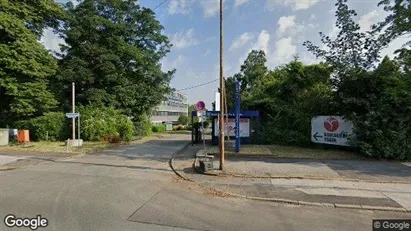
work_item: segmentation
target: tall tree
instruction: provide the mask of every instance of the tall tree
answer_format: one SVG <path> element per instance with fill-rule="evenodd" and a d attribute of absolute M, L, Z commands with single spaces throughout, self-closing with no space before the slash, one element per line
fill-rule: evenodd
<path fill-rule="evenodd" d="M 268 69 L 266 66 L 266 62 L 267 62 L 265 53 L 261 50 L 252 50 L 248 55 L 242 66 L 241 64 L 241 71 L 240 75 L 237 76 L 241 81 L 242 86 L 241 87 L 242 90 L 248 89 L 254 87 L 260 79 L 264 78 L 268 71 Z"/>
<path fill-rule="evenodd" d="M 113 106 L 129 116 L 134 116 L 151 111 L 152 107 L 160 103 L 164 96 L 169 90 L 169 82 L 175 70 L 165 73 L 161 71 L 160 60 L 168 53 L 171 46 L 166 36 L 162 34 L 163 26 L 156 20 L 154 12 L 149 9 L 140 7 L 136 1 L 130 0 L 83 0 L 76 7 L 71 3 L 66 4 L 68 19 L 61 31 L 67 45 L 63 46 L 62 58 L 59 63 L 59 70 L 56 80 L 57 91 L 62 99 L 69 98 L 71 82 L 75 82 L 78 102 L 84 105 L 91 104 L 101 106 Z M 70 104 L 67 100 L 66 107 Z"/>
<path fill-rule="evenodd" d="M 384 0 L 379 2 L 378 6 L 384 6 L 385 11 L 389 12 L 389 14 L 384 21 L 373 25 L 374 33 L 379 33 L 379 39 L 384 42 L 385 45 L 389 44 L 390 42 L 399 37 L 411 35 L 411 3 L 407 0 Z M 402 65 L 405 71 L 409 72 L 411 67 L 411 39 L 409 39 L 404 45 L 403 47 L 395 52 L 399 54 L 398 59 Z"/>
<path fill-rule="evenodd" d="M 384 39 L 387 44 L 391 41 L 396 38 L 404 35 L 411 34 L 411 5 L 410 1 L 406 0 L 381 0 L 378 5 L 380 6 L 384 6 L 384 10 L 388 12 L 389 14 L 382 23 L 381 21 L 373 26 L 374 31 L 383 32 L 381 39 Z M 407 45 L 411 45 L 411 39 L 405 44 Z"/>
<path fill-rule="evenodd" d="M 63 16 L 63 12 L 60 6 L 51 0 L 28 1 L 2 0 L 0 3 L 0 97 L 0 126 L 10 125 L 17 120 L 23 120 L 40 115 L 52 109 L 57 103 L 52 94 L 48 88 L 48 80 L 55 72 L 57 68 L 56 60 L 48 52 L 38 41 L 45 27 L 58 25 L 58 19 Z"/>
<path fill-rule="evenodd" d="M 378 61 L 379 55 L 382 45 L 379 40 L 375 39 L 371 33 L 367 33 L 361 32 L 359 24 L 353 18 L 358 15 L 354 10 L 350 9 L 347 4 L 347 0 L 337 0 L 336 7 L 336 22 L 335 26 L 339 29 L 339 32 L 335 39 L 333 39 L 321 32 L 319 33 L 321 38 L 322 43 L 327 47 L 323 49 L 309 41 L 304 42 L 303 45 L 318 58 L 324 59 L 326 63 L 330 65 L 338 72 L 343 72 L 347 70 L 347 68 L 363 68 L 367 69 L 373 67 L 376 61 Z M 339 79 L 337 77 L 337 85 Z"/>

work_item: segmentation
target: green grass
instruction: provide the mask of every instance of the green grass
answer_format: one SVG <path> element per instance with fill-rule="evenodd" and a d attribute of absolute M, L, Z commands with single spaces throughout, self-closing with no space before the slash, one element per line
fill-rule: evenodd
<path fill-rule="evenodd" d="M 225 154 L 228 156 L 242 156 L 240 155 L 249 156 L 263 156 L 279 158 L 293 158 L 316 159 L 323 159 L 346 160 L 360 160 L 365 159 L 364 157 L 352 152 L 340 150 L 326 150 L 322 149 L 306 148 L 291 146 L 265 145 L 242 145 L 239 153 L 237 154 L 231 144 L 226 144 L 225 149 Z M 201 154 L 212 153 L 219 153 L 219 146 L 212 146 L 200 151 Z"/>
<path fill-rule="evenodd" d="M 320 149 L 306 148 L 291 146 L 286 146 L 271 145 L 267 146 L 270 149 L 272 156 L 286 158 L 297 158 L 320 159 L 325 159 L 348 160 L 354 160 L 365 159 L 364 157 L 352 152 L 341 150 L 328 150 Z"/>
<path fill-rule="evenodd" d="M 25 152 L 44 153 L 87 153 L 99 151 L 109 148 L 121 145 L 138 143 L 142 143 L 148 141 L 157 137 L 163 137 L 160 135 L 155 135 L 147 137 L 133 137 L 132 141 L 129 142 L 111 143 L 104 141 L 87 141 L 82 143 L 84 144 L 80 147 L 69 147 L 65 146 L 65 142 L 58 141 L 56 142 L 49 142 L 45 141 L 24 143 L 24 144 L 12 143 L 6 146 L 0 146 L 0 152 L 5 152 L 9 151 L 16 152 L 22 152 L 27 151 Z"/>
<path fill-rule="evenodd" d="M 271 154 L 270 150 L 266 147 L 261 145 L 242 145 L 240 149 L 240 153 L 236 153 L 234 148 L 232 146 L 231 148 L 229 144 L 226 144 L 225 149 L 225 154 L 228 155 L 271 155 Z M 202 153 L 219 153 L 219 147 L 217 146 L 211 146 L 202 151 Z"/>

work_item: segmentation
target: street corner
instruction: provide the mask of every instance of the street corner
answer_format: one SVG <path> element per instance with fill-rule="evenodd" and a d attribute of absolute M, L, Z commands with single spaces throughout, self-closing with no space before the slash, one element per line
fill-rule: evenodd
<path fill-rule="evenodd" d="M 2 167 L 7 164 L 18 161 L 19 160 L 23 160 L 21 159 L 29 158 L 27 157 L 18 156 L 4 155 L 0 154 L 0 167 Z"/>

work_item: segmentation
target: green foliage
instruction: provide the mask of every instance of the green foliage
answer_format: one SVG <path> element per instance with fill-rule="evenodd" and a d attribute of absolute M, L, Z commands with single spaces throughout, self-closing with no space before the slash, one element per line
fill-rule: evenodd
<path fill-rule="evenodd" d="M 392 61 L 386 56 L 378 68 L 373 71 L 367 72 L 363 70 L 352 70 L 345 76 L 340 88 L 339 93 L 342 102 L 344 115 L 354 122 L 357 142 L 365 154 L 374 157 L 388 159 L 396 159 L 400 160 L 411 159 L 411 81 L 409 81 L 409 77 L 402 74 L 397 63 Z"/>
<path fill-rule="evenodd" d="M 303 45 L 318 58 L 324 59 L 328 65 L 332 66 L 337 72 L 343 72 L 349 68 L 368 68 L 372 67 L 379 57 L 379 51 L 384 45 L 381 40 L 376 39 L 371 33 L 368 34 L 361 31 L 359 24 L 352 18 L 358 14 L 347 6 L 347 0 L 337 0 L 336 7 L 337 7 L 336 14 L 336 22 L 335 26 L 340 30 L 336 38 L 331 38 L 320 31 L 321 42 L 329 49 L 323 49 L 313 44 L 309 41 L 304 42 Z M 338 85 L 339 76 L 336 79 Z"/>
<path fill-rule="evenodd" d="M 183 125 L 187 125 L 188 121 L 188 117 L 185 115 L 180 115 L 178 119 L 178 123 Z"/>
<path fill-rule="evenodd" d="M 39 116 L 51 110 L 56 106 L 57 102 L 49 89 L 48 82 L 49 77 L 53 75 L 57 69 L 57 65 L 56 61 L 38 41 L 43 29 L 47 26 L 51 26 L 56 25 L 58 17 L 62 16 L 62 10 L 57 4 L 50 0 L 32 1 L 6 1 L 2 0 L 0 3 L 0 90 L 0 126 L 11 124 L 15 121 L 22 120 L 27 120 Z"/>
<path fill-rule="evenodd" d="M 192 119 L 191 115 L 192 111 L 196 111 L 194 103 L 193 105 L 189 105 L 188 108 L 188 118 L 187 122 L 190 126 L 192 122 L 195 123 L 199 121 L 197 120 L 199 120 L 197 116 L 193 116 L 193 122 Z"/>
<path fill-rule="evenodd" d="M 152 127 L 152 131 L 156 133 L 159 132 L 165 132 L 166 130 L 166 125 L 164 124 L 160 125 L 153 125 Z"/>
<path fill-rule="evenodd" d="M 15 127 L 18 129 L 25 129 L 29 130 L 30 134 L 30 139 L 34 141 L 61 141 L 66 140 L 69 136 L 69 124 L 67 119 L 64 113 L 54 112 L 45 113 L 43 116 L 24 121 L 20 121 L 15 123 Z"/>
<path fill-rule="evenodd" d="M 389 14 L 384 21 L 373 25 L 374 32 L 385 32 L 380 35 L 379 39 L 383 41 L 386 45 L 387 44 L 400 36 L 409 35 L 411 32 L 411 3 L 407 0 L 381 0 L 378 5 L 380 6 L 384 6 L 384 10 L 388 12 Z M 411 46 L 411 39 L 405 43 Z M 403 52 L 405 50 L 399 50 L 399 52 Z"/>
<path fill-rule="evenodd" d="M 150 136 L 152 133 L 152 124 L 150 120 L 146 114 L 145 113 L 136 118 L 135 117 L 133 122 L 134 128 L 134 135 L 137 136 Z"/>
<path fill-rule="evenodd" d="M 336 13 L 337 19 L 336 25 L 340 30 L 336 39 L 332 40 L 327 36 L 321 35 L 322 41 L 330 50 L 323 50 L 309 42 L 303 44 L 318 57 L 324 58 L 326 62 L 335 70 L 335 81 L 333 86 L 336 91 L 335 104 L 339 109 L 339 113 L 354 123 L 355 141 L 360 147 L 364 154 L 378 158 L 403 160 L 411 158 L 411 110 L 411 87 L 410 80 L 411 52 L 405 48 L 399 50 L 398 62 L 394 62 L 385 57 L 376 69 L 372 69 L 373 65 L 377 60 L 380 50 L 394 39 L 401 35 L 411 33 L 410 20 L 410 4 L 403 0 L 393 1 L 387 0 L 381 1 L 379 5 L 385 5 L 384 9 L 390 13 L 386 20 L 373 26 L 373 33 L 367 34 L 360 32 L 360 28 L 352 17 L 356 15 L 355 11 L 349 9 L 345 0 L 338 0 Z M 383 32 L 378 35 L 378 39 L 375 39 L 376 32 Z"/>
<path fill-rule="evenodd" d="M 121 114 L 121 112 L 112 108 L 96 107 L 91 106 L 83 107 L 78 108 L 81 115 L 81 126 L 82 138 L 85 140 L 96 141 L 101 140 L 107 137 L 115 137 L 119 136 L 122 140 L 129 141 L 131 140 L 134 132 L 133 125 L 132 121 L 128 119 L 125 115 Z"/>
<path fill-rule="evenodd" d="M 321 114 L 334 114 L 336 109 L 333 103 L 334 97 L 329 80 L 331 71 L 329 67 L 323 64 L 305 66 L 300 62 L 295 61 L 271 71 L 261 83 L 260 87 L 250 92 L 244 96 L 242 104 L 249 110 L 260 110 L 263 115 L 263 125 L 262 142 L 279 144 L 306 145 L 310 144 L 310 135 L 311 131 L 310 122 L 312 117 Z"/>
<path fill-rule="evenodd" d="M 53 83 L 55 91 L 59 96 L 65 107 L 69 107 L 70 103 L 67 98 L 71 91 L 71 81 L 76 83 L 77 102 L 82 105 L 111 106 L 122 111 L 126 115 L 131 117 L 151 111 L 152 107 L 161 102 L 164 96 L 170 89 L 168 85 L 174 71 L 162 72 L 160 61 L 169 51 L 171 46 L 166 36 L 162 34 L 163 27 L 155 17 L 155 13 L 151 9 L 140 7 L 136 1 L 111 0 L 85 0 L 74 6 L 70 1 L 66 7 L 68 17 L 60 31 L 64 36 L 66 44 L 63 49 L 59 63 L 59 69 Z"/>

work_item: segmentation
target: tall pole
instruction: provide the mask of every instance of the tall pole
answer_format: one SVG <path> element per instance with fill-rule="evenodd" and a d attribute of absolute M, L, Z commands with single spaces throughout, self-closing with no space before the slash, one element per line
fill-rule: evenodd
<path fill-rule="evenodd" d="M 224 127 L 225 129 L 224 120 L 224 103 L 223 99 L 224 89 L 223 83 L 224 79 L 223 72 L 223 0 L 220 0 L 220 92 L 220 108 L 219 135 L 219 140 L 220 148 L 219 146 L 220 156 L 220 164 L 219 169 L 222 170 L 224 169 L 225 150 L 224 149 Z"/>
<path fill-rule="evenodd" d="M 72 113 L 75 113 L 75 84 L 73 81 L 72 86 Z M 76 139 L 75 134 L 75 118 L 72 118 L 72 138 L 74 143 L 75 137 Z"/>

